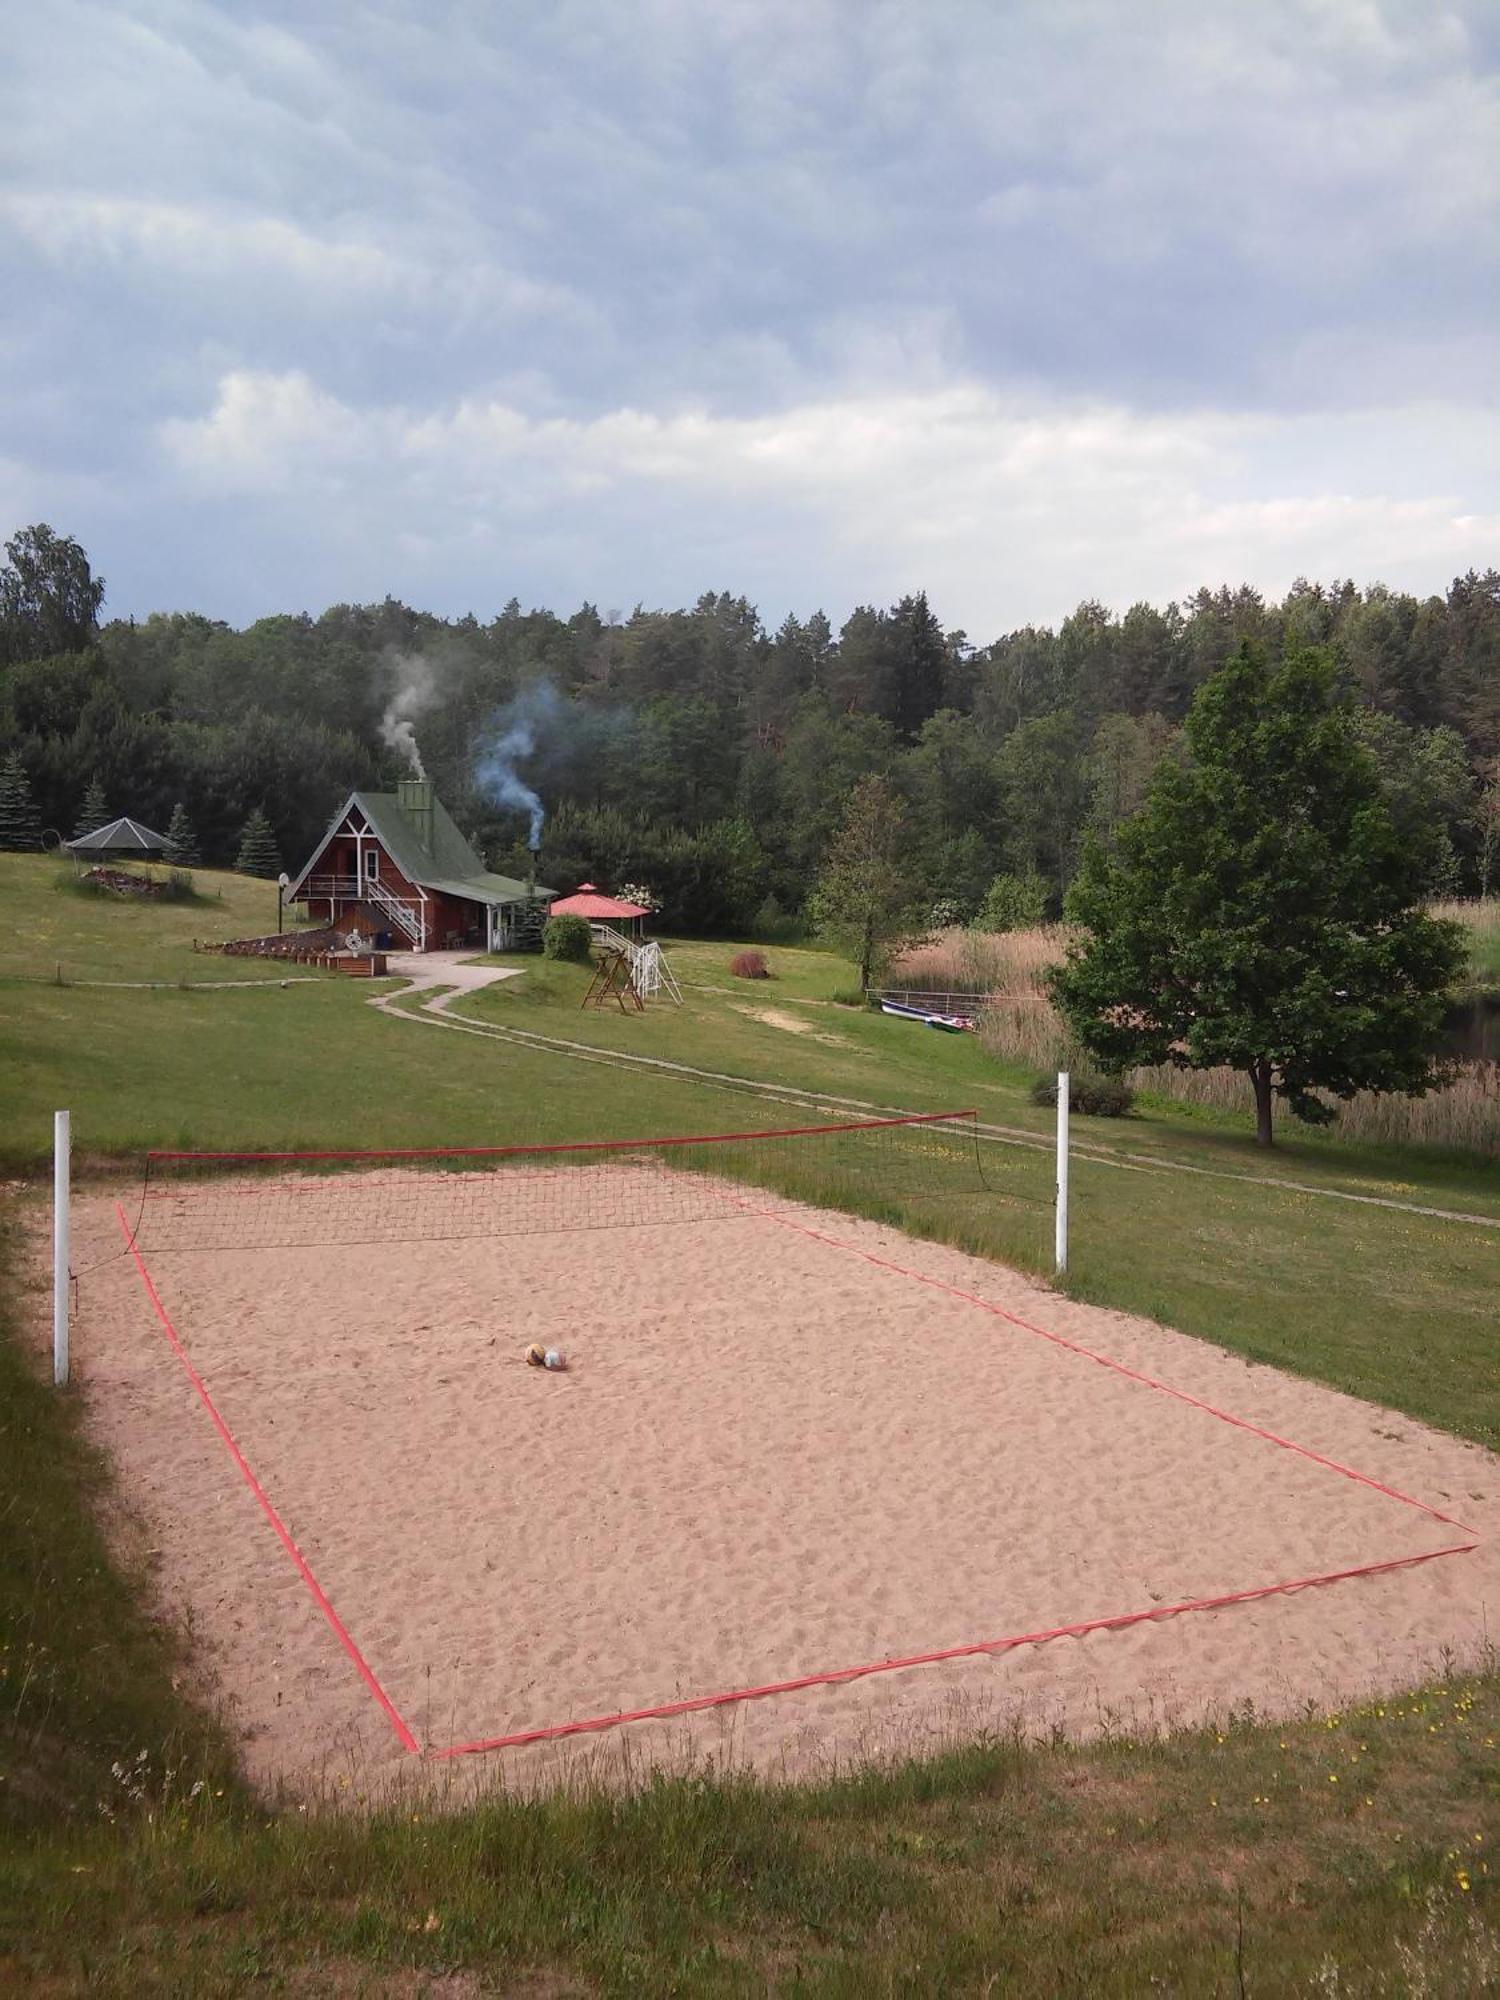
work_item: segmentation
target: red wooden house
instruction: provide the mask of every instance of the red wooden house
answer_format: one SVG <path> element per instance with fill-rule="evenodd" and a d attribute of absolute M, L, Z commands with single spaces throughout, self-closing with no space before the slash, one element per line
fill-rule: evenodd
<path fill-rule="evenodd" d="M 348 915 L 363 909 L 375 932 L 389 931 L 392 948 L 422 950 L 465 948 L 503 950 L 515 943 L 536 905 L 550 902 L 553 891 L 488 871 L 437 798 L 431 781 L 407 778 L 394 793 L 354 792 L 335 816 L 324 838 L 286 891 L 287 901 L 304 903 L 313 918 L 335 925 Z"/>

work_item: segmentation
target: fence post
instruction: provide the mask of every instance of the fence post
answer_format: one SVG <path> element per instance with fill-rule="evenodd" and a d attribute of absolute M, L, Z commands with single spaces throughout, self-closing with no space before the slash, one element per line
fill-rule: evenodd
<path fill-rule="evenodd" d="M 1060 1275 L 1066 1273 L 1068 1257 L 1069 1090 L 1070 1080 L 1068 1071 L 1059 1071 L 1057 1080 L 1056 1187 L 1055 1257 L 1056 1272 Z"/>
<path fill-rule="evenodd" d="M 70 1112 L 60 1109 L 54 1115 L 53 1310 L 54 1384 L 59 1387 L 67 1386 L 69 1378 L 70 1236 Z"/>

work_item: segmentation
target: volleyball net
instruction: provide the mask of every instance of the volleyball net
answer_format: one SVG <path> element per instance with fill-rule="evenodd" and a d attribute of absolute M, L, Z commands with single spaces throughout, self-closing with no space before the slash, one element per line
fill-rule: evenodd
<path fill-rule="evenodd" d="M 462 1148 L 293 1151 L 149 1152 L 133 1232 L 142 1246 L 157 1252 L 224 1251 L 488 1237 L 726 1220 L 785 1206 L 827 1206 L 900 1221 L 904 1200 L 979 1191 L 984 1184 L 976 1111 L 967 1110 L 755 1131 Z"/>

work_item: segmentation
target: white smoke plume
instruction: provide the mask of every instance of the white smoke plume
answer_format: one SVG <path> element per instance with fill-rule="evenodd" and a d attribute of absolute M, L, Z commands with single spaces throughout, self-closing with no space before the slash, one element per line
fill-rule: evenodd
<path fill-rule="evenodd" d="M 418 778 L 426 776 L 415 734 L 415 720 L 434 697 L 436 678 L 434 669 L 425 656 L 398 654 L 388 655 L 387 666 L 396 683 L 395 691 L 386 707 L 380 723 L 380 734 L 385 744 L 406 759 L 412 775 Z"/>

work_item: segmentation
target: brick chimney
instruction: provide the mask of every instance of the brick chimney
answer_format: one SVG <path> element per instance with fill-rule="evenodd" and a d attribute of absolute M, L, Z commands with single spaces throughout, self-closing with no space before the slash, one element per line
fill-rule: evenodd
<path fill-rule="evenodd" d="M 433 849 L 435 826 L 435 795 L 432 780 L 406 777 L 398 781 L 397 794 L 399 804 L 403 812 L 412 823 L 424 850 L 430 854 Z"/>

